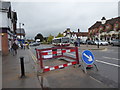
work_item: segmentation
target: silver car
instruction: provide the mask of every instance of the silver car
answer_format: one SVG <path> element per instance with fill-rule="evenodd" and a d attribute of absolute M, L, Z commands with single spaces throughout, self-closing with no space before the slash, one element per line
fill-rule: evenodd
<path fill-rule="evenodd" d="M 110 44 L 106 41 L 104 41 L 98 40 L 100 41 L 95 41 L 95 44 L 98 45 L 98 44 L 101 45 L 106 45 Z"/>
<path fill-rule="evenodd" d="M 114 40 L 112 40 L 110 44 L 113 46 L 120 46 L 120 40 L 118 39 Z"/>

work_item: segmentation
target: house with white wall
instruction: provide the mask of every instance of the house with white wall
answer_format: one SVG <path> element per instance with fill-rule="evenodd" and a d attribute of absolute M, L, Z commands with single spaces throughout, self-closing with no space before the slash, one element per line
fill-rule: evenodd
<path fill-rule="evenodd" d="M 85 41 L 88 39 L 88 32 L 80 32 L 79 28 L 78 31 L 79 32 L 74 32 L 73 30 L 73 32 L 69 29 L 71 28 L 67 28 L 63 33 L 65 37 L 68 37 L 75 40 L 78 38 L 80 38 L 80 40 Z"/>
<path fill-rule="evenodd" d="M 1 46 L 0 44 L 0 50 L 1 50 L 3 55 L 7 55 L 9 52 L 9 50 L 12 44 L 14 37 L 15 39 L 15 35 L 17 20 L 17 13 L 11 10 L 11 3 L 9 2 L 4 1 L 0 2 L 0 42 Z"/>

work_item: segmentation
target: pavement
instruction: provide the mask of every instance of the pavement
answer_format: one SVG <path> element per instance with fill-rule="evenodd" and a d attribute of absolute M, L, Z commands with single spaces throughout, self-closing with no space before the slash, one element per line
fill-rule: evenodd
<path fill-rule="evenodd" d="M 109 47 L 107 46 L 99 46 L 99 49 L 97 45 L 85 45 L 81 44 L 80 47 L 77 47 L 81 50 L 105 50 Z M 71 44 L 70 46 L 75 46 Z"/>
<path fill-rule="evenodd" d="M 0 90 L 2 89 L 2 54 L 0 50 Z"/>
<path fill-rule="evenodd" d="M 68 66 L 70 67 L 67 67 L 63 69 L 56 70 L 48 72 L 46 72 L 40 75 L 39 78 L 39 79 L 41 83 L 44 88 L 110 88 L 98 80 L 96 80 L 96 79 L 92 77 L 87 74 L 84 73 L 81 68 L 75 68 L 72 66 Z"/>
<path fill-rule="evenodd" d="M 9 55 L 5 56 L 3 56 L 2 61 L 2 69 L 3 67 L 2 76 L 3 74 L 2 79 L 3 77 L 2 81 L 3 85 L 2 83 L 2 88 L 41 88 L 41 86 L 37 77 L 37 74 L 36 74 L 33 61 L 29 53 L 29 50 L 28 49 L 24 50 L 19 49 L 18 52 L 18 54 L 14 56 L 10 53 Z M 25 77 L 21 78 L 21 73 L 20 58 L 21 56 L 24 57 L 25 74 Z"/>

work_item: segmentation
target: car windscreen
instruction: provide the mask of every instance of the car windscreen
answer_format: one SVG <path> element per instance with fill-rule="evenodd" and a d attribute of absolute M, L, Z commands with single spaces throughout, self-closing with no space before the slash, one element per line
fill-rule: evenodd
<path fill-rule="evenodd" d="M 62 41 L 62 43 L 69 43 L 69 38 L 63 38 Z"/>
<path fill-rule="evenodd" d="M 55 39 L 51 42 L 56 43 L 61 43 L 61 39 Z"/>

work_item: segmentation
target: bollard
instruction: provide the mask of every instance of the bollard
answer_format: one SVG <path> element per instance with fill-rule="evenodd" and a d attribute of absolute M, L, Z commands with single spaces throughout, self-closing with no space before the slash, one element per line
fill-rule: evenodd
<path fill-rule="evenodd" d="M 21 78 L 24 77 L 25 77 L 25 73 L 24 64 L 24 57 L 20 57 L 21 69 Z"/>

